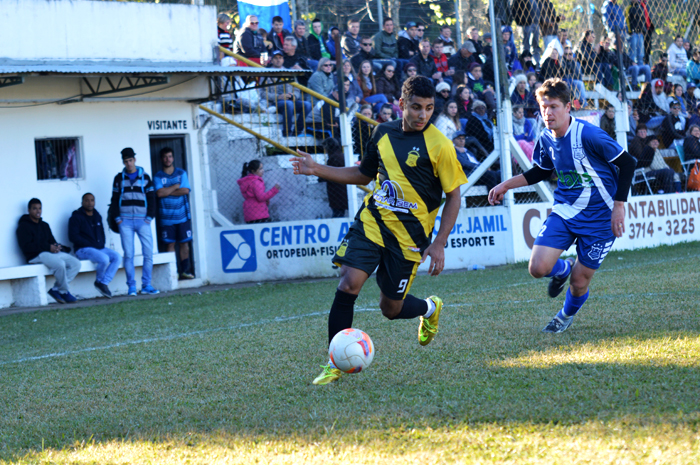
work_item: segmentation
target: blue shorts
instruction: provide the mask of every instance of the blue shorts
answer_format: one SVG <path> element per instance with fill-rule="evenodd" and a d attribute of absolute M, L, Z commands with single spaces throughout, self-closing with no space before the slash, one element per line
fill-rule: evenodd
<path fill-rule="evenodd" d="M 161 225 L 161 238 L 164 243 L 174 243 L 176 242 L 181 243 L 187 242 L 192 240 L 191 220 L 188 220 L 182 223 L 171 225 Z"/>
<path fill-rule="evenodd" d="M 552 213 L 544 223 L 536 239 L 534 244 L 558 249 L 567 250 L 576 240 L 576 247 L 578 259 L 583 265 L 591 269 L 597 270 L 612 247 L 615 239 L 609 222 L 600 223 L 596 225 L 576 228 L 556 214 Z"/>

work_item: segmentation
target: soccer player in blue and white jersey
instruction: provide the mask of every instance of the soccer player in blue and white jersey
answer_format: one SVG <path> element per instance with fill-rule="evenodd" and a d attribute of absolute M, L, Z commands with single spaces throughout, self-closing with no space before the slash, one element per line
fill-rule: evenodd
<path fill-rule="evenodd" d="M 561 333 L 571 325 L 572 319 L 589 297 L 589 285 L 595 273 L 612 247 L 616 237 L 621 237 L 624 232 L 625 205 L 637 162 L 614 140 L 598 127 L 570 116 L 570 89 L 561 79 L 549 79 L 537 90 L 537 98 L 546 128 L 542 133 L 533 152 L 533 169 L 511 178 L 494 187 L 489 194 L 489 203 L 498 204 L 509 189 L 533 184 L 549 178 L 556 169 L 558 180 L 553 209 L 536 238 L 529 264 L 529 272 L 534 278 L 551 277 L 548 294 L 554 298 L 561 293 L 570 276 L 570 284 L 563 307 L 542 332 Z M 571 246 L 576 241 L 577 260 L 561 260 L 560 255 Z"/>
<path fill-rule="evenodd" d="M 179 245 L 180 267 L 179 279 L 193 279 L 194 275 L 190 271 L 190 261 L 189 244 L 192 240 L 191 214 L 187 195 L 191 191 L 186 171 L 174 166 L 173 149 L 166 147 L 159 151 L 163 169 L 155 175 L 154 180 L 158 202 L 158 217 L 161 230 L 161 238 L 167 245 L 167 252 L 175 252 L 175 243 Z"/>

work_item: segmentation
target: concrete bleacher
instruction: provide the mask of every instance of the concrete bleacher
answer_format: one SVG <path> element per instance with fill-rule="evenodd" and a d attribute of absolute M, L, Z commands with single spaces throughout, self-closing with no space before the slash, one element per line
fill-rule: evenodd
<path fill-rule="evenodd" d="M 12 306 L 44 306 L 54 302 L 46 292 L 53 287 L 55 281 L 50 270 L 42 264 L 26 264 L 18 266 L 0 268 L 0 308 Z M 152 285 L 157 289 L 164 291 L 178 289 L 178 280 L 175 253 L 169 252 L 154 254 L 153 261 Z M 87 260 L 81 260 L 81 268 L 77 277 L 70 285 L 71 293 L 79 299 L 95 298 L 102 295 L 94 288 L 95 274 L 95 265 Z M 128 290 L 122 263 L 119 271 L 109 286 L 113 295 L 126 295 Z M 134 261 L 136 269 L 136 281 L 140 284 L 140 272 L 143 265 L 143 256 L 135 256 Z"/>
<path fill-rule="evenodd" d="M 245 113 L 227 114 L 226 117 L 244 126 L 254 132 L 275 141 L 287 147 L 312 146 L 320 145 L 320 141 L 310 134 L 302 134 L 286 137 L 282 137 L 282 116 L 277 113 L 275 106 L 265 110 L 255 111 L 251 113 Z M 229 125 L 227 131 L 229 139 L 241 139 L 250 137 L 249 133 L 233 125 Z M 213 110 L 222 113 L 223 108 L 221 104 L 216 104 Z M 220 121 L 220 124 L 229 124 L 224 121 Z M 230 106 L 225 109 L 230 112 Z"/>

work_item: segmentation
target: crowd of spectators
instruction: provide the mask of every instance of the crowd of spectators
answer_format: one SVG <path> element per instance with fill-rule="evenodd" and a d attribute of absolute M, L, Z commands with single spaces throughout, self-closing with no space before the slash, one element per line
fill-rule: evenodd
<path fill-rule="evenodd" d="M 493 150 L 497 105 L 494 87 L 494 69 L 491 34 L 483 34 L 475 27 L 467 28 L 465 42 L 456 44 L 448 25 L 430 29 L 431 40 L 426 32 L 427 25 L 411 20 L 399 28 L 391 18 L 384 18 L 381 31 L 370 34 L 362 30 L 359 20 L 350 19 L 342 32 L 334 25 L 326 30 L 320 19 L 314 19 L 307 36 L 307 23 L 302 20 L 295 21 L 291 32 L 284 29 L 282 17 L 274 17 L 269 32 L 259 27 L 257 17 L 249 16 L 236 33 L 229 32 L 230 18 L 226 15 L 219 15 L 219 44 L 265 66 L 309 70 L 312 74 L 298 80 L 322 96 L 339 100 L 339 86 L 334 68 L 342 62 L 346 103 L 352 109 L 381 122 L 402 117 L 398 102 L 403 80 L 417 74 L 433 79 L 437 91 L 432 121 L 449 139 L 462 132 L 467 136 L 467 152 L 471 144 L 479 144 L 471 153 L 480 162 Z M 510 23 L 501 27 L 505 65 L 510 83 L 509 89 L 516 139 L 526 155 L 530 157 L 541 126 L 538 122 L 539 107 L 535 98 L 536 89 L 548 78 L 561 78 L 570 85 L 573 110 L 593 108 L 585 84 L 592 80 L 612 90 L 622 85 L 626 91 L 640 92 L 630 108 L 630 142 L 635 138 L 639 123 L 643 123 L 650 136 L 657 136 L 661 152 L 691 146 L 686 141 L 700 114 L 695 88 L 700 82 L 700 50 L 679 35 L 665 53 L 660 53 L 656 63 L 651 62 L 651 42 L 655 29 L 647 0 L 632 0 L 624 10 L 617 0 L 605 0 L 602 10 L 605 31 L 600 39 L 593 30 L 585 30 L 577 40 L 560 23 L 566 19 L 550 0 L 513 0 L 502 18 L 509 18 L 522 29 L 518 44 Z M 290 86 L 281 84 L 265 90 L 267 105 L 276 107 L 282 117 L 283 136 L 312 130 L 315 135 L 338 137 L 336 127 L 311 127 L 309 117 L 301 118 L 298 114 L 325 116 L 323 103 L 312 107 L 309 98 Z M 371 127 L 362 121 L 354 120 L 353 125 L 354 147 L 360 151 Z M 600 126 L 615 138 L 615 108 L 609 107 L 601 117 Z M 695 149 L 689 149 L 685 159 L 694 158 Z M 336 31 L 340 44 L 334 43 Z"/>

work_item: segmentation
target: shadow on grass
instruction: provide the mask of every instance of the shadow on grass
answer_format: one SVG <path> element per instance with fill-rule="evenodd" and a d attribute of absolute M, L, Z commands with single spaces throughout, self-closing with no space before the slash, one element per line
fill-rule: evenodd
<path fill-rule="evenodd" d="M 451 339 L 429 351 L 418 349 L 392 334 L 388 324 L 384 334 L 376 332 L 386 348 L 367 372 L 343 377 L 339 382 L 322 388 L 309 384 L 315 372 L 293 352 L 281 352 L 279 346 L 291 341 L 274 337 L 261 346 L 258 359 L 242 359 L 236 356 L 237 342 L 223 337 L 216 341 L 217 352 L 197 345 L 197 340 L 183 341 L 146 351 L 135 348 L 124 353 L 101 354 L 99 370 L 91 356 L 37 363 L 34 369 L 25 371 L 23 367 L 7 367 L 3 376 L 14 387 L 11 395 L 4 393 L 0 456 L 11 461 L 45 448 L 64 449 L 78 443 L 122 441 L 166 442 L 193 433 L 203 441 L 211 434 L 224 434 L 244 440 L 327 441 L 329 429 L 341 434 L 397 434 L 414 428 L 451 429 L 494 424 L 577 425 L 593 422 L 621 422 L 629 426 L 685 425 L 696 429 L 700 419 L 698 349 L 699 332 L 630 337 L 611 344 L 609 339 L 547 343 L 539 348 L 470 350 L 468 344 L 450 351 Z M 650 354 L 647 362 L 634 351 Z"/>

